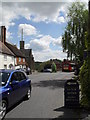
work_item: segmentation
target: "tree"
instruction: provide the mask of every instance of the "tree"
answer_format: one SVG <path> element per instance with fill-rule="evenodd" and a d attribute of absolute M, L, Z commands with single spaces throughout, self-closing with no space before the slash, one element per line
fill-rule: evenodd
<path fill-rule="evenodd" d="M 62 43 L 63 49 L 66 53 L 67 51 L 68 56 L 66 57 L 70 57 L 72 60 L 72 56 L 75 56 L 73 57 L 80 59 L 78 60 L 82 60 L 83 58 L 83 51 L 85 48 L 85 32 L 87 32 L 88 20 L 87 21 L 88 17 L 88 10 L 86 10 L 85 4 L 81 2 L 75 2 L 69 7 L 69 11 L 67 17 L 68 17 L 68 21 L 67 26 L 65 32 L 62 37 Z"/>
<path fill-rule="evenodd" d="M 80 74 L 81 89 L 82 96 L 81 103 L 83 106 L 88 107 L 90 108 L 90 0 L 89 3 L 89 8 L 88 23 L 88 30 L 86 34 L 86 44 L 87 52 L 86 50 L 87 54 L 87 55 L 84 61 L 84 63 L 81 69 Z"/>
<path fill-rule="evenodd" d="M 53 61 L 51 68 L 52 66 L 52 72 L 56 72 L 56 65 Z"/>

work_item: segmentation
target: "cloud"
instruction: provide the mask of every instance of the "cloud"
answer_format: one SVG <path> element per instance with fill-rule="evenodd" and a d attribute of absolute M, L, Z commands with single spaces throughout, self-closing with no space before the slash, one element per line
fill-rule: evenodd
<path fill-rule="evenodd" d="M 61 35 L 59 38 L 55 39 L 54 39 L 52 44 L 55 46 L 61 46 L 62 39 Z"/>
<path fill-rule="evenodd" d="M 66 58 L 66 53 L 61 52 L 63 51 L 61 44 L 61 41 L 62 37 L 61 36 L 57 38 L 53 38 L 52 36 L 48 35 L 45 36 L 43 36 L 39 39 L 37 39 L 29 40 L 31 41 L 27 44 L 25 46 L 26 49 L 31 48 L 32 48 L 35 59 L 35 61 L 43 61 L 47 60 L 51 58 L 56 58 L 61 59 Z M 51 43 L 54 47 L 58 48 L 56 47 L 59 46 L 59 51 L 58 49 L 54 50 L 51 48 L 50 49 L 50 45 Z"/>
<path fill-rule="evenodd" d="M 52 22 L 58 24 L 65 23 L 67 19 L 66 20 L 67 12 L 67 5 L 68 7 L 69 3 L 75 1 L 73 0 L 63 0 L 65 1 L 59 0 L 46 0 L 45 2 L 41 0 L 16 0 L 16 3 L 15 0 L 6 0 L 6 3 L 5 0 L 2 3 L 0 10 L 0 16 L 1 14 L 0 24 L 5 25 L 7 29 L 7 37 L 9 38 L 12 34 L 11 32 L 10 34 L 9 28 L 14 25 L 15 25 L 15 20 L 19 20 L 22 17 L 29 21 L 37 22 L 37 23 L 42 21 L 46 23 L 50 23 Z M 24 28 L 24 35 L 36 35 L 36 39 L 31 39 L 29 43 L 24 46 L 27 48 L 32 48 L 34 53 L 35 60 L 38 60 L 43 61 L 52 58 L 57 58 L 62 59 L 66 57 L 66 54 L 62 52 L 61 43 L 61 37 L 57 38 L 53 38 L 52 36 L 48 35 L 38 35 L 37 30 L 35 27 L 29 24 L 24 24 L 23 21 L 22 22 L 23 24 L 20 24 L 19 27 L 19 31 L 21 31 L 21 28 Z M 61 50 L 52 50 L 54 49 L 50 48 L 50 44 L 52 44 L 56 49 L 58 45 L 60 49 Z M 83 1 L 88 2 L 88 0 L 81 0 L 83 3 Z M 63 12 L 63 15 L 59 13 Z M 1 12 L 2 9 L 3 12 Z M 11 2 L 8 2 L 9 1 Z M 31 1 L 33 2 L 30 2 Z M 57 2 L 58 1 L 60 2 Z"/>
<path fill-rule="evenodd" d="M 59 49 L 62 49 L 61 40 L 62 42 L 62 37 L 61 36 L 57 38 L 53 38 L 53 37 L 49 35 L 44 35 L 46 36 L 42 36 L 41 38 L 29 40 L 31 41 L 29 43 L 25 45 L 25 48 L 30 48 L 34 51 L 40 51 L 41 52 L 52 49 L 53 50 L 53 47 L 56 47 L 56 50 L 58 46 Z M 50 46 L 52 43 L 52 48 Z"/>
<path fill-rule="evenodd" d="M 49 35 L 47 35 L 40 38 L 41 39 L 36 39 L 30 40 L 29 44 L 26 44 L 26 47 L 34 49 L 32 50 L 34 51 L 42 51 L 50 49 L 50 43 L 53 42 L 54 38 L 53 38 Z"/>
<path fill-rule="evenodd" d="M 2 3 L 0 1 L 0 25 L 2 25 Z"/>
<path fill-rule="evenodd" d="M 35 37 L 40 38 L 44 36 L 43 34 L 39 34 Z"/>
<path fill-rule="evenodd" d="M 43 52 L 38 52 L 40 51 L 37 52 L 33 51 L 33 56 L 34 54 L 35 61 L 43 61 L 41 62 L 46 61 L 52 59 L 57 59 L 55 58 L 62 60 L 66 58 L 66 53 L 64 53 L 60 50 L 54 50 L 56 51 L 52 50 L 47 50 Z"/>
<path fill-rule="evenodd" d="M 3 0 L 3 2 L 73 2 L 77 0 L 75 0 Z M 80 2 L 88 2 L 88 0 L 80 0 Z"/>
<path fill-rule="evenodd" d="M 19 24 L 19 32 L 20 34 L 22 29 L 23 29 L 24 35 L 30 35 L 28 36 L 32 35 L 36 35 L 37 31 L 35 27 L 29 24 Z"/>
<path fill-rule="evenodd" d="M 68 6 L 67 1 L 68 3 L 72 1 L 70 0 L 69 0 L 58 2 L 35 2 L 35 0 L 33 2 L 29 2 L 29 0 L 28 1 L 24 0 L 23 1 L 22 3 L 21 0 L 18 1 L 20 2 L 14 2 L 16 1 L 11 2 L 7 2 L 8 0 L 6 2 L 2 2 L 2 18 L 0 21 L 0 23 L 2 19 L 3 24 L 2 22 L 2 24 L 6 26 L 8 29 L 12 24 L 12 23 L 15 19 L 19 19 L 21 16 L 27 19 L 27 20 L 31 20 L 35 22 L 39 22 L 43 21 L 47 23 L 51 22 L 58 23 L 58 24 L 66 22 L 67 6 Z M 60 15 L 60 11 L 61 12 L 65 13 L 62 15 Z M 87 0 L 83 0 L 86 1 L 87 3 Z M 76 0 L 72 0 L 74 1 Z"/>
<path fill-rule="evenodd" d="M 21 16 L 27 19 L 27 20 L 31 20 L 35 22 L 41 22 L 39 21 L 50 22 L 54 22 L 58 23 L 65 22 L 65 18 L 63 16 L 59 16 L 59 14 L 61 10 L 60 8 L 64 5 L 65 7 L 64 3 L 59 2 L 61 3 L 53 2 L 55 3 L 40 2 L 41 3 L 35 2 L 3 2 L 2 5 L 3 13 L 2 17 L 3 21 L 3 25 L 5 25 L 7 27 L 11 26 L 13 20 L 15 19 L 19 19 L 20 17 Z"/>
<path fill-rule="evenodd" d="M 12 33 L 7 30 L 6 33 L 6 37 L 8 41 L 9 38 L 9 41 L 12 37 Z"/>

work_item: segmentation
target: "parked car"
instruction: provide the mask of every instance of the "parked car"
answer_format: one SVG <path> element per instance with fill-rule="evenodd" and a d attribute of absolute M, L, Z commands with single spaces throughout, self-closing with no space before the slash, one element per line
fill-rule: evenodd
<path fill-rule="evenodd" d="M 27 75 L 27 71 L 26 68 L 19 68 L 15 70 L 20 70 L 26 73 Z"/>
<path fill-rule="evenodd" d="M 28 66 L 26 69 L 26 73 L 27 75 L 31 74 L 31 70 Z"/>
<path fill-rule="evenodd" d="M 29 99 L 31 94 L 31 80 L 27 77 L 23 71 L 17 70 L 0 70 L 0 118 L 3 119 L 6 113 L 7 109 L 14 105 L 14 104 L 18 102 L 23 98 L 25 97 L 25 98 Z"/>
<path fill-rule="evenodd" d="M 66 72 L 66 71 L 70 72 L 74 72 L 76 65 L 76 64 L 69 61 L 64 61 L 66 62 L 62 62 L 62 72 Z"/>
<path fill-rule="evenodd" d="M 48 72 L 52 73 L 52 69 L 44 69 L 43 72 Z"/>

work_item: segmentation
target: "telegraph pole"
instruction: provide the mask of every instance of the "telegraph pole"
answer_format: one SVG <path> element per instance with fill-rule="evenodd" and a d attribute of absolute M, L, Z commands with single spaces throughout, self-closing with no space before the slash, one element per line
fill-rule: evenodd
<path fill-rule="evenodd" d="M 22 27 L 21 36 L 21 41 L 23 41 L 23 29 Z"/>

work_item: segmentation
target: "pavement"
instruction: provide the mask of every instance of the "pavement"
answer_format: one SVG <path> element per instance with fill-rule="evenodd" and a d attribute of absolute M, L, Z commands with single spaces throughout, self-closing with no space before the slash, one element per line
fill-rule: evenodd
<path fill-rule="evenodd" d="M 58 119 L 58 117 L 61 120 L 67 119 L 70 120 L 76 119 L 77 120 L 83 119 L 81 120 L 90 120 L 89 118 L 90 114 L 87 110 L 81 109 L 73 109 L 65 108 L 64 105 L 64 85 L 66 81 L 74 76 L 74 74 L 73 73 L 65 72 L 59 72 L 55 73 L 38 73 L 32 74 L 29 76 L 32 82 L 32 93 L 31 98 L 27 101 L 22 101 L 18 104 L 16 106 L 12 107 L 12 109 L 7 113 L 5 118 L 30 118 L 41 118 L 54 119 Z"/>

